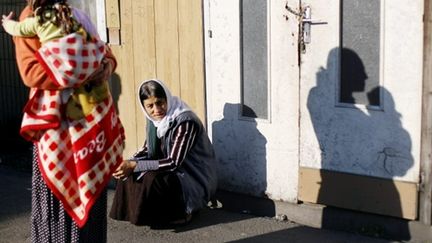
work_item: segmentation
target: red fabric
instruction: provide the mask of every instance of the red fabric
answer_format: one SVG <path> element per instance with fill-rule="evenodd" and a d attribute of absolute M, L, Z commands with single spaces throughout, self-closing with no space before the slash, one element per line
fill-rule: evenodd
<path fill-rule="evenodd" d="M 50 90 L 32 89 L 29 100 L 24 109 L 24 115 L 20 132 L 23 137 L 37 144 L 39 159 L 39 168 L 47 185 L 56 197 L 63 203 L 65 210 L 77 224 L 80 228 L 84 226 L 93 205 L 110 180 L 112 174 L 122 161 L 122 156 L 124 137 L 124 130 L 114 108 L 111 96 L 96 104 L 91 113 L 78 120 L 66 119 L 64 108 L 74 90 L 82 85 L 93 72 L 99 68 L 105 53 L 105 45 L 99 40 L 88 42 L 78 34 L 71 34 L 58 40 L 49 42 L 43 45 L 36 54 L 38 61 L 56 84 L 59 90 Z"/>
<path fill-rule="evenodd" d="M 112 174 L 122 161 L 122 155 L 124 139 L 124 131 L 121 123 L 115 111 L 111 96 L 99 103 L 93 108 L 91 113 L 78 120 L 65 119 L 61 97 L 63 92 L 68 90 L 41 90 L 35 89 L 24 111 L 24 116 L 21 129 L 22 136 L 29 140 L 34 141 L 37 145 L 39 157 L 39 168 L 47 185 L 56 197 L 63 203 L 65 210 L 77 224 L 80 227 L 84 226 L 92 206 L 109 181 Z"/>
<path fill-rule="evenodd" d="M 39 167 L 45 182 L 53 193 L 62 203 L 66 211 L 76 223 L 80 227 L 84 226 L 92 206 L 108 182 L 112 173 L 122 160 L 122 155 L 124 136 L 123 128 L 113 106 L 110 96 L 94 108 L 92 112 L 83 119 L 72 121 L 65 119 L 63 110 L 62 95 L 75 85 L 62 87 L 53 74 L 54 83 L 47 73 L 48 65 L 42 66 L 40 60 L 35 59 L 35 51 L 39 49 L 40 45 L 37 38 L 20 38 L 14 37 L 18 67 L 24 84 L 32 88 L 29 101 L 24 109 L 24 115 L 20 134 L 37 145 L 39 153 Z M 106 56 L 115 70 L 116 64 L 115 58 L 107 48 Z M 32 13 L 29 7 L 25 7 L 20 16 L 21 20 Z M 66 50 L 67 55 L 73 55 L 72 51 Z"/>
<path fill-rule="evenodd" d="M 77 87 L 86 80 L 92 73 L 98 69 L 105 54 L 105 45 L 102 41 L 97 39 L 87 40 L 80 33 L 73 33 L 58 39 L 47 42 L 35 53 L 36 57 L 51 79 L 60 87 Z"/>
<path fill-rule="evenodd" d="M 47 129 L 52 129 L 59 128 L 61 121 L 62 117 L 61 113 L 62 113 L 61 91 L 55 90 L 48 90 L 32 89 L 31 91 L 29 100 L 24 108 L 24 113 L 20 133 L 24 138 L 30 141 L 37 142 L 41 137 Z"/>
<path fill-rule="evenodd" d="M 43 177 L 53 194 L 63 203 L 65 210 L 77 224 L 80 228 L 85 225 L 92 206 L 109 181 L 114 170 L 118 167 L 122 160 L 122 156 L 124 137 L 124 131 L 120 121 L 114 109 L 111 97 L 105 100 L 96 106 L 92 113 L 82 119 L 73 121 L 61 121 L 59 127 L 45 130 L 37 143 L 39 155 L 39 167 Z"/>
<path fill-rule="evenodd" d="M 49 76 L 54 82 L 58 88 L 57 90 L 50 90 L 32 89 L 29 100 L 24 109 L 24 117 L 22 122 L 21 131 L 22 136 L 31 141 L 38 141 L 41 135 L 47 129 L 58 128 L 61 120 L 62 106 L 69 98 L 73 91 L 73 87 L 78 87 L 83 84 L 92 73 L 100 66 L 105 53 L 105 46 L 103 42 L 99 40 L 86 41 L 83 36 L 77 33 L 72 33 L 62 38 L 48 42 L 41 47 L 35 54 L 36 58 Z"/>

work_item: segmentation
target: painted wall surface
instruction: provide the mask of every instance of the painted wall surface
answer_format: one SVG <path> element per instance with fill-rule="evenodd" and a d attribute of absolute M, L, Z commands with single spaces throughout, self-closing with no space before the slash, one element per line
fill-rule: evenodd
<path fill-rule="evenodd" d="M 301 113 L 300 166 L 332 170 L 411 182 L 418 182 L 419 172 L 422 69 L 423 1 L 410 2 L 404 1 L 381 1 L 381 61 L 375 65 L 380 65 L 380 84 L 383 98 L 382 106 L 376 109 L 371 109 L 364 106 L 345 106 L 338 104 L 339 58 L 340 54 L 339 43 L 339 0 L 323 2 L 319 1 L 309 1 L 313 9 L 313 18 L 325 21 L 328 24 L 312 27 L 314 37 L 306 52 L 302 57 L 301 87 Z"/>
<path fill-rule="evenodd" d="M 106 29 L 105 6 L 105 0 L 69 0 L 68 2 L 73 6 L 86 12 L 87 14 L 91 19 L 93 23 L 97 29 L 101 39 L 105 41 L 107 41 Z"/>
<path fill-rule="evenodd" d="M 239 8 L 241 2 L 208 0 L 204 5 L 206 40 L 206 76 L 208 123 L 211 137 L 221 161 L 219 169 L 222 189 L 259 196 L 267 196 L 275 200 L 297 201 L 298 166 L 418 183 L 419 173 L 422 68 L 422 3 L 416 3 L 381 1 L 379 64 L 379 80 L 382 98 L 380 107 L 367 107 L 363 105 L 345 105 L 338 102 L 340 66 L 340 1 L 303 1 L 312 7 L 313 19 L 326 22 L 312 27 L 312 43 L 307 45 L 306 52 L 301 54 L 301 65 L 297 61 L 297 39 L 298 23 L 296 17 L 285 10 L 286 1 L 269 1 L 269 31 L 270 119 L 242 119 L 240 115 L 241 91 L 241 48 Z M 294 3 L 289 2 L 291 9 L 299 9 Z M 289 17 L 282 21 L 284 15 Z"/>
<path fill-rule="evenodd" d="M 95 25 L 96 25 L 97 21 L 97 14 L 96 9 L 97 3 L 96 5 L 97 0 L 68 0 L 69 4 L 72 5 L 72 6 L 82 10 L 88 14 L 88 15 L 92 20 Z"/>

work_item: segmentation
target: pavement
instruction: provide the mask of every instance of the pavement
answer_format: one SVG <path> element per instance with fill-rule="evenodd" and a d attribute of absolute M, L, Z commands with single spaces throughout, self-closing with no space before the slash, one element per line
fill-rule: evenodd
<path fill-rule="evenodd" d="M 309 227 L 277 218 L 255 216 L 250 214 L 227 211 L 223 207 L 215 209 L 208 208 L 201 211 L 188 225 L 169 229 L 152 229 L 146 226 L 135 226 L 127 222 L 122 222 L 108 219 L 108 243 L 126 242 L 130 243 L 139 242 L 245 242 L 290 242 L 294 243 L 299 242 L 305 243 L 312 242 L 328 243 L 395 242 L 345 232 L 328 230 Z M 30 230 L 31 190 L 31 173 L 23 172 L 0 164 L 0 243 L 17 242 L 30 242 Z M 108 211 L 111 206 L 114 190 L 108 189 Z"/>

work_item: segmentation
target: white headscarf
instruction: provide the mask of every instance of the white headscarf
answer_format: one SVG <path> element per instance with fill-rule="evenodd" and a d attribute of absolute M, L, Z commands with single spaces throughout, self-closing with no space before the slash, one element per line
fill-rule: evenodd
<path fill-rule="evenodd" d="M 191 110 L 187 104 L 183 102 L 180 98 L 176 96 L 172 96 L 170 92 L 166 87 L 162 81 L 157 79 L 149 79 L 143 81 L 140 85 L 138 91 L 138 96 L 139 104 L 141 104 L 141 108 L 143 109 L 144 113 L 148 119 L 152 122 L 157 129 L 157 133 L 158 139 L 165 135 L 171 123 L 177 116 L 186 111 L 190 111 Z M 165 116 L 162 120 L 158 121 L 153 119 L 147 112 L 144 107 L 140 99 L 140 92 L 141 88 L 145 83 L 150 81 L 154 81 L 160 84 L 162 87 L 164 89 L 167 101 L 167 111 Z"/>

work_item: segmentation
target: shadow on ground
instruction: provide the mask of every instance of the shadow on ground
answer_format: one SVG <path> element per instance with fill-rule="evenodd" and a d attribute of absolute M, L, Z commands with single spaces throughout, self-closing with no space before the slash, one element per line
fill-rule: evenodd
<path fill-rule="evenodd" d="M 196 216 L 190 224 L 180 227 L 168 229 L 152 229 L 146 226 L 137 227 L 127 222 L 115 221 L 108 218 L 108 242 L 112 243 L 125 242 L 241 242 L 335 242 L 388 242 L 380 240 L 347 233 L 310 228 L 288 221 L 279 221 L 269 217 L 259 217 L 248 214 L 237 213 L 219 209 L 204 209 Z M 0 164 L 0 242 L 4 243 L 13 242 L 30 242 L 31 173 L 23 172 Z M 108 211 L 111 206 L 114 190 L 108 189 Z"/>

